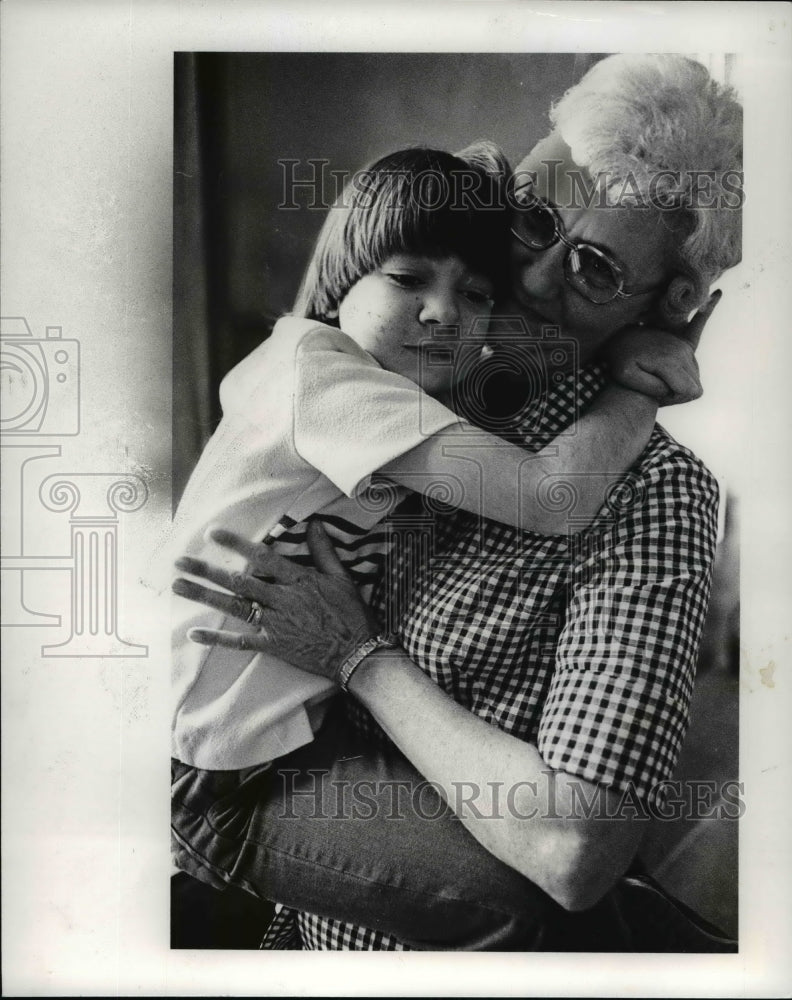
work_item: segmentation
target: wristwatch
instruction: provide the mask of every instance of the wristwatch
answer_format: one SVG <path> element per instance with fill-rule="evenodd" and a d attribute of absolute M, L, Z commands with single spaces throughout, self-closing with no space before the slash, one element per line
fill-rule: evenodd
<path fill-rule="evenodd" d="M 338 671 L 337 680 L 342 690 L 346 693 L 351 676 L 363 660 L 374 651 L 385 648 L 390 649 L 396 648 L 399 644 L 396 638 L 391 635 L 380 634 L 368 639 L 354 650 L 341 665 Z"/>

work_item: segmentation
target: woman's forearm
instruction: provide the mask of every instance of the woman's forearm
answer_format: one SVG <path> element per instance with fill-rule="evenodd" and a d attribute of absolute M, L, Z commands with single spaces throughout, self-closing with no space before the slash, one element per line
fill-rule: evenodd
<path fill-rule="evenodd" d="M 548 768 L 535 746 L 529 745 L 492 726 L 455 703 L 401 651 L 381 651 L 368 657 L 353 674 L 348 690 L 363 703 L 414 766 L 437 787 L 472 835 L 491 853 L 533 881 L 566 909 L 581 909 L 594 904 L 626 869 L 637 846 L 639 829 L 627 820 L 572 818 L 584 794 L 587 801 L 599 795 L 611 798 L 609 790 Z"/>
<path fill-rule="evenodd" d="M 348 691 L 363 703 L 421 775 L 435 784 L 468 830 L 488 852 L 534 882 L 566 909 L 580 909 L 594 904 L 626 869 L 637 846 L 641 824 L 626 818 L 608 821 L 620 799 L 614 792 L 547 767 L 537 748 L 488 724 L 449 698 L 402 650 L 380 650 L 365 657 L 352 674 Z M 182 582 L 196 589 L 186 594 L 244 620 L 254 601 L 265 609 L 264 630 L 257 634 L 194 630 L 196 641 L 267 652 L 310 672 L 334 678 L 345 659 L 377 627 L 317 521 L 309 526 L 308 538 L 317 569 L 299 567 L 263 546 L 227 532 L 215 531 L 213 538 L 247 558 L 250 573 L 233 576 L 218 568 L 184 560 L 183 569 L 233 593 Z"/>

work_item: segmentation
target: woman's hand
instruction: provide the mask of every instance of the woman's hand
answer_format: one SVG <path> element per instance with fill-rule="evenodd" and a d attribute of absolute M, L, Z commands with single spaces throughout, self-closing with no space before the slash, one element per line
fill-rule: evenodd
<path fill-rule="evenodd" d="M 653 398 L 662 406 L 679 404 L 695 400 L 703 394 L 695 351 L 704 328 L 721 296 L 717 290 L 682 329 L 673 333 L 659 329 L 644 327 L 629 327 L 608 341 L 604 351 L 611 376 L 620 385 Z"/>
<path fill-rule="evenodd" d="M 378 632 L 377 622 L 358 594 L 356 586 L 338 559 L 329 538 L 318 520 L 309 524 L 307 538 L 316 569 L 300 566 L 278 555 L 265 545 L 248 541 L 229 531 L 217 528 L 210 533 L 214 541 L 242 555 L 248 562 L 248 571 L 232 573 L 196 559 L 184 557 L 175 564 L 182 571 L 223 588 L 224 592 L 178 577 L 173 584 L 174 592 L 189 599 L 201 602 L 247 624 L 256 623 L 260 630 L 235 632 L 196 628 L 190 630 L 189 637 L 198 643 L 267 652 L 313 674 L 336 680 L 338 669 L 353 651 Z"/>

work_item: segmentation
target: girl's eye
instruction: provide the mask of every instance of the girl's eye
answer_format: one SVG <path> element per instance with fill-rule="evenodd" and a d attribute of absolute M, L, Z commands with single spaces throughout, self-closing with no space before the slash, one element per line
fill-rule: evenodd
<path fill-rule="evenodd" d="M 417 275 L 397 272 L 386 272 L 386 276 L 394 283 L 398 286 L 406 289 L 410 289 L 419 287 L 421 283 L 421 279 Z"/>

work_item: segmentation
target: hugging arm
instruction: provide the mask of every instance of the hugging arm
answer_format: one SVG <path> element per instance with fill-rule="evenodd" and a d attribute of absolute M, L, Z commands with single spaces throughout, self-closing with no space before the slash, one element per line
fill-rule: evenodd
<path fill-rule="evenodd" d="M 574 562 L 566 623 L 557 648 L 556 666 L 542 713 L 535 747 L 488 724 L 448 698 L 402 651 L 378 651 L 368 656 L 352 675 L 348 690 L 364 704 L 420 774 L 435 785 L 485 851 L 531 881 L 567 910 L 587 909 L 605 894 L 630 864 L 644 827 L 634 814 L 610 821 L 624 792 L 648 801 L 659 783 L 671 775 L 686 727 L 694 664 L 707 603 L 717 521 L 717 490 L 705 470 L 680 454 L 651 468 L 632 504 L 601 539 Z M 326 639 L 336 615 L 346 621 L 342 634 L 359 638 L 376 630 L 318 525 L 312 525 L 310 538 L 320 574 L 302 569 L 302 577 L 284 581 L 279 571 L 282 560 L 262 548 L 258 573 L 276 583 L 233 581 L 244 602 L 253 597 L 267 606 L 263 635 L 201 634 L 201 642 L 252 643 L 295 661 L 304 654 L 307 629 Z M 273 607 L 291 601 L 305 613 L 306 627 L 295 650 L 292 628 Z M 313 665 L 306 659 L 299 664 L 331 677 L 355 640 L 345 638 L 332 656 Z M 234 600 L 229 595 L 194 591 L 186 596 L 219 602 Z M 511 789 L 510 809 L 499 810 L 492 797 Z M 475 788 L 473 799 L 459 792 Z"/>
<path fill-rule="evenodd" d="M 440 689 L 404 653 L 375 652 L 353 676 L 349 689 L 367 708 L 421 774 L 440 788 L 468 831 L 489 852 L 541 888 L 564 909 L 579 910 L 592 906 L 607 892 L 627 868 L 637 848 L 641 832 L 639 824 L 628 822 L 605 822 L 595 817 L 614 813 L 620 797 L 606 788 L 549 767 L 537 748 L 498 729 L 464 709 Z M 594 818 L 570 819 L 580 795 L 595 803 Z M 506 793 L 509 797 L 508 808 L 499 799 Z"/>
<path fill-rule="evenodd" d="M 519 791 L 502 822 L 480 817 L 474 807 L 461 817 L 468 830 L 490 852 L 535 882 L 566 909 L 584 909 L 597 902 L 626 870 L 636 851 L 645 826 L 630 803 L 662 804 L 662 783 L 672 776 L 687 726 L 697 656 L 709 596 L 717 530 L 718 491 L 714 479 L 701 464 L 666 440 L 658 443 L 608 527 L 585 541 L 571 558 L 565 622 L 555 651 L 555 667 L 541 713 L 535 747 L 486 724 L 446 697 L 404 654 L 375 653 L 352 677 L 350 686 L 422 774 L 438 783 L 451 802 L 459 781 L 474 781 L 480 789 L 492 789 L 496 781 Z M 619 811 L 623 795 L 627 808 Z"/>
<path fill-rule="evenodd" d="M 576 425 L 575 434 L 558 436 L 549 446 L 534 454 L 492 435 L 488 435 L 463 421 L 436 434 L 414 449 L 380 469 L 381 474 L 416 491 L 431 494 L 447 477 L 456 506 L 522 530 L 552 535 L 568 531 L 568 514 L 543 498 L 554 483 L 574 473 L 578 498 L 574 512 L 581 522 L 592 521 L 608 496 L 608 491 L 638 459 L 650 436 L 658 404 L 648 397 L 617 385 L 606 389 Z M 471 434 L 475 435 L 478 447 L 470 449 Z M 455 497 L 453 486 L 460 492 Z"/>
<path fill-rule="evenodd" d="M 565 909 L 581 909 L 594 904 L 626 869 L 636 849 L 641 827 L 631 822 L 606 823 L 595 817 L 614 805 L 613 794 L 606 788 L 548 767 L 537 748 L 495 728 L 457 704 L 434 684 L 402 651 L 378 651 L 365 659 L 352 676 L 349 689 L 368 709 L 418 772 L 436 787 L 457 812 L 465 827 L 486 851 L 529 880 Z M 180 583 L 184 595 L 229 608 L 234 600 L 239 614 L 252 597 L 267 605 L 261 636 L 201 632 L 192 636 L 199 641 L 266 649 L 304 668 L 335 678 L 338 663 L 373 625 L 320 527 L 314 523 L 309 536 L 320 573 L 305 570 L 297 577 L 282 559 L 260 547 L 256 571 L 274 583 L 238 577 L 233 582 L 242 599 L 219 594 L 189 580 Z M 602 799 L 593 819 L 568 820 L 576 795 L 582 791 L 588 799 Z M 188 562 L 182 568 L 222 586 L 232 583 L 215 570 Z M 299 637 L 281 612 L 290 601 L 305 622 Z M 500 811 L 489 798 L 498 786 L 513 795 L 508 809 Z M 222 532 L 219 538 L 250 555 L 249 544 Z M 315 643 L 308 634 L 332 648 L 334 653 L 315 660 Z M 476 788 L 474 803 L 459 802 L 458 790 Z M 339 618 L 345 619 L 337 638 L 327 639 Z"/>
<path fill-rule="evenodd" d="M 694 352 L 703 328 L 719 298 L 714 295 L 679 334 L 632 327 L 616 337 L 607 358 L 615 383 L 604 390 L 575 425 L 575 434 L 561 435 L 549 445 L 533 454 L 462 421 L 436 434 L 380 469 L 381 474 L 414 490 L 429 493 L 447 477 L 462 493 L 454 502 L 468 511 L 523 529 L 550 535 L 568 531 L 568 512 L 554 508 L 546 498 L 554 483 L 574 474 L 577 494 L 575 516 L 578 527 L 592 521 L 607 499 L 611 489 L 637 461 L 649 440 L 659 403 L 667 405 L 696 399 L 702 394 Z M 472 433 L 478 447 L 469 447 Z"/>
<path fill-rule="evenodd" d="M 659 787 L 673 772 L 687 723 L 696 657 L 708 599 L 716 534 L 718 496 L 715 482 L 702 466 L 680 453 L 651 465 L 609 528 L 571 561 L 569 602 L 555 654 L 556 665 L 540 718 L 536 745 L 528 744 L 483 721 L 449 698 L 402 652 L 374 652 L 352 676 L 349 687 L 421 773 L 442 788 L 447 801 L 454 803 L 466 828 L 486 850 L 535 883 L 567 910 L 586 909 L 597 902 L 629 867 L 646 826 L 630 807 L 618 813 L 624 793 L 651 802 Z M 499 810 L 487 796 L 504 794 L 512 789 L 512 803 L 495 822 L 490 817 Z M 333 557 L 327 541 L 314 546 L 321 564 L 332 571 Z M 458 793 L 473 782 L 477 797 L 466 807 Z"/>

